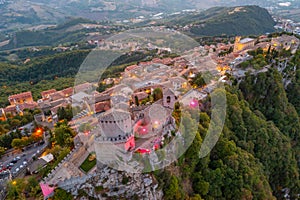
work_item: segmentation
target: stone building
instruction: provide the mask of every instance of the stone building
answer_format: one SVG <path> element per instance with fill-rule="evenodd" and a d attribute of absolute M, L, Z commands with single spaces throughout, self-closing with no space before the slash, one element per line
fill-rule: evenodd
<path fill-rule="evenodd" d="M 55 93 L 58 91 L 55 89 L 49 89 L 51 90 L 43 91 L 41 93 L 42 99 L 49 99 L 50 95 Z"/>
<path fill-rule="evenodd" d="M 100 133 L 95 136 L 95 151 L 97 156 L 97 160 L 100 161 L 99 165 L 104 164 L 109 166 L 114 165 L 112 166 L 117 167 L 118 163 L 117 161 L 121 159 L 122 161 L 128 159 L 128 155 L 130 157 L 129 151 L 133 150 L 135 147 L 135 142 L 134 135 L 132 129 L 132 121 L 130 113 L 119 109 L 112 108 L 106 112 L 98 116 L 98 120 L 100 128 Z"/>
<path fill-rule="evenodd" d="M 171 89 L 167 88 L 168 89 L 163 89 L 163 106 L 169 108 L 173 109 L 176 101 L 177 101 L 177 95 L 176 97 L 174 93 Z"/>
<path fill-rule="evenodd" d="M 241 39 L 240 35 L 239 37 L 238 35 L 235 40 L 234 47 L 234 52 L 244 51 L 242 50 L 253 48 L 255 45 L 255 40 L 251 38 L 247 38 Z"/>
<path fill-rule="evenodd" d="M 30 92 L 25 92 L 23 93 L 12 95 L 8 97 L 8 101 L 9 101 L 11 105 L 18 105 L 27 103 L 31 103 L 35 102 L 33 100 L 32 93 Z"/>
<path fill-rule="evenodd" d="M 272 38 L 271 45 L 273 49 L 279 50 L 283 49 L 288 50 L 297 49 L 300 43 L 300 40 L 294 36 L 284 35 L 282 35 L 282 36 L 274 38 Z"/>

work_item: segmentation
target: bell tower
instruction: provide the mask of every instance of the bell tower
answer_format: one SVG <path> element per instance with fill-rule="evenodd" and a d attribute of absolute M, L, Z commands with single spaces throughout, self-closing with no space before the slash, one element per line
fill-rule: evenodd
<path fill-rule="evenodd" d="M 235 39 L 234 48 L 234 52 L 240 51 L 241 49 L 240 48 L 240 44 L 241 36 L 236 36 Z"/>

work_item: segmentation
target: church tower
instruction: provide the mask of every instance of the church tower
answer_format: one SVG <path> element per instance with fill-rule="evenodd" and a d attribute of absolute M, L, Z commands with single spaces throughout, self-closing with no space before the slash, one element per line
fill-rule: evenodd
<path fill-rule="evenodd" d="M 235 39 L 234 48 L 234 52 L 240 51 L 241 50 L 240 47 L 241 36 L 236 36 Z"/>

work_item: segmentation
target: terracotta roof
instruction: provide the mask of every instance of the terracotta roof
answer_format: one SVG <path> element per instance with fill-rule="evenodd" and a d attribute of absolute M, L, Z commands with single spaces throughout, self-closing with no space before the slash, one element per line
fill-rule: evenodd
<path fill-rule="evenodd" d="M 139 92 L 132 94 L 133 101 L 134 99 L 135 101 L 135 97 L 136 95 L 139 101 L 145 99 L 149 96 L 146 92 Z"/>
<path fill-rule="evenodd" d="M 167 65 L 169 65 L 175 62 L 174 61 L 172 58 L 166 58 L 162 59 L 158 58 L 154 58 L 152 61 L 153 63 L 157 63 Z"/>
<path fill-rule="evenodd" d="M 57 91 L 59 92 L 56 92 L 52 94 L 49 95 L 50 99 L 53 101 L 64 98 L 65 96 L 63 92 L 61 91 Z"/>
<path fill-rule="evenodd" d="M 8 100 L 11 101 L 14 99 L 16 99 L 17 101 L 17 99 L 32 98 L 32 94 L 29 90 L 28 92 L 26 92 L 18 94 L 12 95 L 8 97 Z"/>
<path fill-rule="evenodd" d="M 108 101 L 104 102 L 99 102 L 95 104 L 95 113 L 98 113 L 106 111 L 110 109 L 110 102 Z"/>
<path fill-rule="evenodd" d="M 132 65 L 127 67 L 126 67 L 125 71 L 130 71 L 140 66 L 136 65 Z"/>
<path fill-rule="evenodd" d="M 60 91 L 65 95 L 63 96 L 66 96 L 67 97 L 72 95 L 73 93 L 73 89 L 74 88 L 71 87 L 67 88 L 63 90 Z"/>
<path fill-rule="evenodd" d="M 35 102 L 31 102 L 33 103 L 26 103 L 19 105 L 19 109 L 23 111 L 25 109 L 33 109 L 38 107 L 38 104 Z M 5 108 L 4 109 L 5 112 L 17 112 L 17 110 L 16 105 L 12 105 L 8 106 Z"/>
<path fill-rule="evenodd" d="M 49 89 L 51 90 L 43 91 L 41 93 L 42 98 L 48 98 L 50 94 L 52 94 L 56 92 L 56 89 Z"/>
<path fill-rule="evenodd" d="M 33 109 L 39 106 L 38 105 L 36 102 L 31 102 L 33 103 L 26 103 L 19 105 L 19 107 L 21 110 L 28 109 Z"/>
<path fill-rule="evenodd" d="M 170 58 L 164 58 L 162 61 L 162 63 L 166 65 L 170 65 L 174 63 L 174 60 Z"/>
<path fill-rule="evenodd" d="M 154 64 L 150 61 L 146 62 L 141 62 L 139 63 L 140 67 L 142 65 L 149 65 Z"/>
<path fill-rule="evenodd" d="M 5 108 L 4 109 L 5 112 L 8 113 L 13 112 L 17 112 L 16 107 L 15 105 L 12 105 L 8 106 Z"/>

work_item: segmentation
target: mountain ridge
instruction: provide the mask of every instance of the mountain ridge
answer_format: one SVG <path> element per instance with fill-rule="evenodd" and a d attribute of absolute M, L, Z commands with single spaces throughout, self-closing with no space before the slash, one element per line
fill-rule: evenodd
<path fill-rule="evenodd" d="M 172 26 L 179 24 L 187 31 L 194 35 L 201 36 L 213 36 L 225 34 L 228 35 L 248 35 L 255 34 L 253 35 L 264 34 L 267 32 L 272 32 L 276 29 L 274 29 L 275 22 L 269 12 L 265 9 L 258 6 L 239 6 L 237 7 L 217 7 L 211 8 L 198 14 L 194 14 L 173 19 L 172 19 L 166 23 Z"/>

